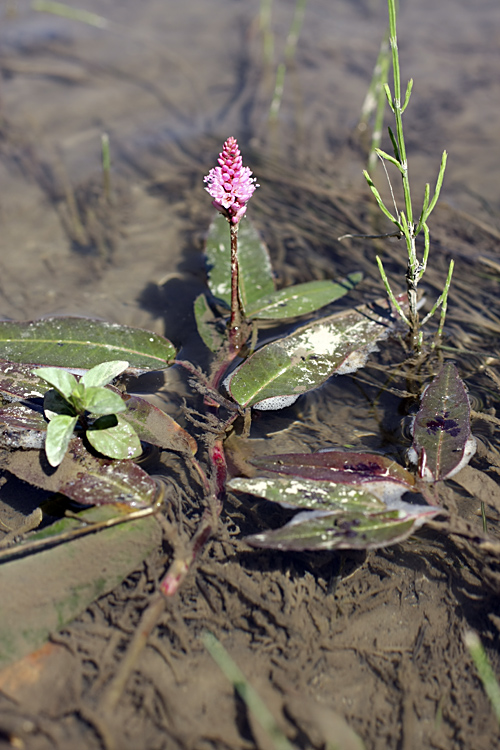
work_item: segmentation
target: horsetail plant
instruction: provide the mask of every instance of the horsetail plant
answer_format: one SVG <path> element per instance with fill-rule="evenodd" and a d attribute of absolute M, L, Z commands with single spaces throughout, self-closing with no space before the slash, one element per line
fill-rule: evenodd
<path fill-rule="evenodd" d="M 395 166 L 401 174 L 404 199 L 404 210 L 398 209 L 390 183 L 394 212 L 387 207 L 368 172 L 364 170 L 364 175 L 381 211 L 398 228 L 398 235 L 405 238 L 408 257 L 406 279 L 409 307 L 407 315 L 402 309 L 391 288 L 380 256 L 376 258 L 378 266 L 387 294 L 404 322 L 408 325 L 413 349 L 419 352 L 423 338 L 421 328 L 441 306 L 441 316 L 438 332 L 438 338 L 442 332 L 447 305 L 447 299 L 454 263 L 451 259 L 443 291 L 429 313 L 420 321 L 418 309 L 417 289 L 427 267 L 430 245 L 430 235 L 427 222 L 438 200 L 443 182 L 448 152 L 443 153 L 434 191 L 432 197 L 429 182 L 425 187 L 423 202 L 419 217 L 415 218 L 412 205 L 407 156 L 403 128 L 403 115 L 408 105 L 413 85 L 412 78 L 407 84 L 404 102 L 401 97 L 401 80 L 396 27 L 396 13 L 395 0 L 388 0 L 389 20 L 389 38 L 392 55 L 394 89 L 392 93 L 387 82 L 384 86 L 386 97 L 395 118 L 395 133 L 389 126 L 388 130 L 394 153 L 394 157 L 379 148 L 374 149 L 386 168 L 387 162 Z M 416 238 L 422 231 L 424 236 L 424 251 L 421 259 L 417 256 Z"/>

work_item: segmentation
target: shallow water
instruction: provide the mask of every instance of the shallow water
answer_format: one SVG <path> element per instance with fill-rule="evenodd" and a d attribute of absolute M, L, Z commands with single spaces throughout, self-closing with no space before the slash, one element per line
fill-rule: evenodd
<path fill-rule="evenodd" d="M 30 10 L 29 2 L 8 2 L 3 5 L 1 33 L 3 145 L 0 172 L 2 199 L 2 315 L 16 318 L 53 313 L 93 314 L 129 323 L 154 325 L 155 313 L 143 298 L 145 290 L 181 268 L 191 278 L 201 274 L 198 248 L 193 246 L 193 234 L 203 232 L 211 211 L 201 181 L 227 135 L 234 133 L 263 185 L 258 201 L 267 203 L 270 189 L 259 170 L 258 161 L 271 159 L 271 173 L 292 168 L 297 182 L 315 180 L 346 195 L 366 192 L 361 173 L 364 163 L 356 126 L 386 23 L 386 2 L 309 2 L 293 68 L 288 72 L 276 133 L 267 125 L 276 65 L 265 65 L 258 20 L 259 2 L 213 2 L 183 4 L 147 2 L 89 2 L 84 6 L 109 20 L 105 30 Z M 496 106 L 499 85 L 497 51 L 500 28 L 500 11 L 496 2 L 434 4 L 423 0 L 402 4 L 399 26 L 403 79 L 415 77 L 414 95 L 406 117 L 410 167 L 418 197 L 425 181 L 434 182 L 442 149 L 449 150 L 449 165 L 441 200 L 498 226 L 498 135 Z M 112 257 L 82 257 L 68 242 L 76 233 L 62 224 L 71 191 L 82 191 L 90 179 L 100 185 L 100 137 L 104 130 L 110 134 L 115 187 L 119 193 Z M 294 3 L 276 2 L 272 10 L 276 62 L 281 61 Z M 301 205 L 288 207 L 291 222 Z M 90 256 L 97 254 L 91 241 Z"/>
<path fill-rule="evenodd" d="M 376 215 L 361 173 L 365 164 L 364 135 L 356 126 L 387 21 L 385 0 L 309 0 L 294 63 L 287 72 L 278 123 L 268 124 L 276 65 L 281 59 L 295 3 L 275 0 L 273 7 L 274 61 L 266 64 L 257 0 L 178 3 L 158 0 L 95 0 L 76 4 L 101 15 L 109 22 L 104 30 L 30 10 L 30 2 L 11 0 L 0 8 L 0 222 L 0 317 L 23 319 L 53 314 L 88 315 L 166 333 L 191 356 L 202 354 L 192 319 L 192 300 L 205 287 L 201 244 L 213 211 L 202 181 L 228 135 L 238 136 L 244 157 L 261 184 L 248 210 L 269 245 L 281 285 L 363 269 L 366 281 L 348 303 L 384 294 L 374 263 L 375 252 L 381 253 L 396 287 L 402 283 L 406 264 L 398 240 L 337 242 L 338 235 L 389 230 Z M 494 720 L 460 644 L 464 622 L 478 627 L 497 660 L 499 606 L 483 592 L 477 564 L 475 580 L 457 550 L 452 553 L 430 538 L 358 561 L 356 577 L 333 583 L 331 562 L 244 551 L 225 528 L 196 584 L 189 585 L 175 620 L 153 637 L 175 677 L 148 651 L 134 690 L 127 694 L 124 711 L 129 726 L 120 746 L 131 747 L 143 731 L 160 748 L 164 731 L 175 746 L 250 748 L 258 730 L 234 708 L 232 694 L 199 651 L 195 622 L 206 622 L 234 645 L 234 654 L 275 704 L 290 702 L 289 687 L 334 706 L 373 748 L 439 748 L 494 747 Z M 415 201 L 435 178 L 443 148 L 450 156 L 440 204 L 430 222 L 433 246 L 425 289 L 431 301 L 439 293 L 451 256 L 456 262 L 447 326 L 449 346 L 484 353 L 455 355 L 478 409 L 497 417 L 498 386 L 483 354 L 498 357 L 499 209 L 498 47 L 500 39 L 500 9 L 496 1 L 401 1 L 399 37 L 403 80 L 414 77 L 414 94 L 404 119 Z M 367 369 L 354 378 L 338 378 L 285 412 L 256 418 L 252 433 L 255 451 L 311 450 L 345 443 L 375 450 L 397 444 L 405 427 L 404 403 L 394 394 L 377 394 L 386 370 Z M 67 636 L 77 654 L 80 634 L 97 643 L 117 606 L 127 633 L 137 625 L 137 609 L 123 590 L 112 604 L 97 605 Z M 483 445 L 474 465 L 496 486 L 500 469 L 497 423 L 478 417 L 473 426 Z M 119 638 L 89 649 L 104 671 L 96 677 L 83 662 L 79 673 L 85 700 L 93 701 L 112 670 Z M 481 498 L 493 497 L 492 484 L 480 491 L 477 475 L 471 475 L 453 499 L 473 522 Z M 113 205 L 102 202 L 100 137 L 110 133 Z M 182 388 L 169 370 L 163 400 L 174 412 Z M 227 713 L 218 734 L 210 717 L 221 713 L 211 696 L 222 696 Z M 162 699 L 148 704 L 146 686 L 157 682 Z M 77 721 L 71 737 L 92 748 Z M 149 567 L 140 580 L 141 592 L 153 586 Z M 142 389 L 155 390 L 162 379 L 151 375 Z M 308 724 L 287 706 L 302 732 Z M 192 670 L 201 677 L 195 690 L 187 675 Z M 392 357 L 387 350 L 377 362 L 386 368 Z M 499 593 L 492 563 L 489 588 Z M 490 509 L 492 531 L 498 522 L 498 510 Z M 61 713 L 79 709 L 62 701 Z M 366 717 L 368 702 L 376 701 L 376 709 Z M 240 525 L 250 532 L 247 516 Z"/>

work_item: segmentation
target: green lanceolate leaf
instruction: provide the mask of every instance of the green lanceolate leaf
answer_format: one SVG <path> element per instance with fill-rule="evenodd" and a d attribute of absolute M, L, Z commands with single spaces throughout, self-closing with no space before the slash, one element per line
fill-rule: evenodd
<path fill-rule="evenodd" d="M 366 549 L 380 548 L 403 541 L 427 520 L 436 514 L 436 509 L 431 509 L 415 516 L 403 514 L 396 510 L 370 514 L 356 513 L 330 514 L 311 512 L 300 513 L 282 528 L 250 536 L 244 540 L 253 546 L 296 551 L 309 550 Z"/>
<path fill-rule="evenodd" d="M 227 484 L 230 489 L 255 495 L 280 504 L 284 507 L 329 511 L 333 512 L 352 511 L 373 512 L 386 510 L 386 504 L 369 492 L 361 488 L 348 485 L 336 484 L 332 482 L 290 477 L 276 477 L 270 478 L 256 477 L 254 478 L 234 478 Z"/>
<path fill-rule="evenodd" d="M 54 367 L 44 367 L 33 370 L 33 374 L 38 377 L 41 378 L 58 391 L 58 393 L 66 399 L 70 400 L 71 396 L 77 385 L 77 381 L 74 375 L 66 370 Z"/>
<path fill-rule="evenodd" d="M 220 321 L 217 320 L 212 311 L 204 294 L 200 294 L 196 299 L 194 305 L 194 312 L 198 333 L 207 347 L 214 353 L 222 346 L 226 339 L 225 331 L 219 329 Z"/>
<path fill-rule="evenodd" d="M 285 288 L 274 292 L 248 306 L 245 312 L 249 319 L 283 320 L 311 313 L 341 298 L 351 290 L 362 280 L 362 273 L 356 272 L 349 275 L 344 279 L 335 282 L 331 280 L 313 281 Z"/>
<path fill-rule="evenodd" d="M 129 365 L 128 361 L 120 360 L 115 360 L 113 361 L 104 362 L 90 369 L 82 376 L 81 381 L 86 388 L 104 386 L 112 382 L 112 380 L 125 371 Z"/>
<path fill-rule="evenodd" d="M 242 406 L 254 406 L 260 409 L 277 409 L 290 404 L 300 395 L 321 385 L 332 375 L 353 372 L 364 365 L 369 354 L 377 348 L 377 343 L 388 336 L 396 321 L 390 314 L 387 301 L 383 300 L 371 306 L 363 306 L 309 323 L 288 336 L 263 346 L 252 355 L 227 378 L 224 384 L 234 400 Z"/>
<path fill-rule="evenodd" d="M 62 461 L 65 455 L 77 421 L 77 417 L 64 414 L 55 414 L 47 426 L 45 446 L 45 451 L 48 462 L 53 467 L 57 467 Z"/>
<path fill-rule="evenodd" d="M 54 318 L 28 322 L 0 321 L 0 358 L 22 363 L 42 364 L 52 366 L 88 369 L 111 359 L 126 359 L 129 363 L 129 370 L 136 373 L 167 368 L 175 356 L 175 349 L 171 343 L 163 337 L 145 330 L 82 318 Z"/>
<path fill-rule="evenodd" d="M 476 449 L 476 442 L 470 431 L 470 407 L 466 389 L 453 362 L 446 362 L 438 374 L 422 395 L 420 408 L 415 419 L 413 429 L 413 445 L 409 455 L 410 460 L 419 465 L 419 472 L 423 479 L 430 481 L 445 479 L 454 475 L 469 462 Z"/>
<path fill-rule="evenodd" d="M 138 457 L 142 452 L 142 448 L 141 443 L 134 429 L 127 421 L 116 415 L 108 415 L 102 417 L 95 421 L 92 427 L 86 431 L 86 437 L 94 449 L 104 456 L 115 459 L 130 459 Z"/>
<path fill-rule="evenodd" d="M 118 413 L 126 410 L 126 405 L 120 395 L 107 388 L 98 386 L 96 387 L 89 387 L 85 389 L 83 400 L 83 405 L 85 410 L 93 414 L 100 415 L 108 415 Z"/>
<path fill-rule="evenodd" d="M 267 249 L 261 241 L 257 232 L 249 220 L 245 217 L 240 223 L 238 233 L 239 289 L 242 306 L 245 311 L 259 299 L 272 293 L 275 288 L 272 269 Z M 231 300 L 230 234 L 229 224 L 221 214 L 217 214 L 209 229 L 205 251 L 209 268 L 208 275 L 208 285 L 213 296 L 223 302 L 229 308 Z"/>

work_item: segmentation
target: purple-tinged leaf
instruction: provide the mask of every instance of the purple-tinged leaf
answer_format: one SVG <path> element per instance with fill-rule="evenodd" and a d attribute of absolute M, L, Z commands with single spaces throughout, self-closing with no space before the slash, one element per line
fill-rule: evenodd
<path fill-rule="evenodd" d="M 398 510 L 369 514 L 360 513 L 326 514 L 322 512 L 301 512 L 282 528 L 253 535 L 245 539 L 252 546 L 283 550 L 301 551 L 306 550 L 371 549 L 384 547 L 403 541 L 428 520 L 437 514 L 436 508 L 422 509 L 413 515 Z"/>
<path fill-rule="evenodd" d="M 293 403 L 300 395 L 320 386 L 333 374 L 344 374 L 353 372 L 364 365 L 370 352 L 377 350 L 377 343 L 387 337 L 397 321 L 390 313 L 388 301 L 382 300 L 376 303 L 345 311 L 329 317 L 320 319 L 297 329 L 291 334 L 261 347 L 225 379 L 224 385 L 234 400 L 242 406 L 253 406 L 259 409 L 278 409 Z"/>
<path fill-rule="evenodd" d="M 422 394 L 420 408 L 415 418 L 413 428 L 413 445 L 409 452 L 409 458 L 413 463 L 418 464 L 420 477 L 427 481 L 443 480 L 454 475 L 469 462 L 476 449 L 476 442 L 470 431 L 470 407 L 466 389 L 453 362 L 446 362 L 435 378 Z"/>
<path fill-rule="evenodd" d="M 30 408 L 29 406 L 21 404 L 12 404 L 0 409 L 0 447 L 10 449 L 15 449 L 19 448 L 28 449 L 40 449 L 44 445 L 47 428 L 47 422 L 41 413 Z"/>
<path fill-rule="evenodd" d="M 44 452 L 35 450 L 19 451 L 4 451 L 0 456 L 0 466 L 21 479 L 50 492 L 59 492 L 83 505 L 100 505 L 112 503 L 126 506 L 133 509 L 149 506 L 154 499 L 156 491 L 156 482 L 136 464 L 131 461 L 115 461 L 95 457 L 85 449 L 80 438 L 74 438 L 70 441 L 69 449 L 59 466 L 55 469 L 49 465 Z"/>
<path fill-rule="evenodd" d="M 33 398 L 41 398 L 52 387 L 47 383 L 32 374 L 33 365 L 29 364 L 21 364 L 5 361 L 0 361 L 0 393 L 8 400 L 19 400 Z"/>
<path fill-rule="evenodd" d="M 389 457 L 372 453 L 357 453 L 339 450 L 332 450 L 318 453 L 300 454 L 282 454 L 262 456 L 250 459 L 250 463 L 259 468 L 266 471 L 319 481 L 327 481 L 343 484 L 363 486 L 365 490 L 384 497 L 394 491 L 398 496 L 407 491 L 415 491 L 415 480 L 413 475 Z"/>

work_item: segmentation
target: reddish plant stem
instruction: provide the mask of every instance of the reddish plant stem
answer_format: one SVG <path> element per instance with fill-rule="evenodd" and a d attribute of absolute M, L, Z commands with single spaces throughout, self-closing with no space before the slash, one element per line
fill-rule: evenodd
<path fill-rule="evenodd" d="M 229 340 L 231 359 L 239 352 L 243 345 L 242 326 L 242 314 L 239 293 L 239 274 L 238 251 L 238 223 L 234 224 L 230 223 L 230 229 L 231 251 L 231 309 L 229 331 Z"/>
<path fill-rule="evenodd" d="M 216 438 L 214 442 L 209 449 L 209 459 L 212 472 L 210 479 L 212 491 L 208 499 L 208 506 L 205 510 L 198 528 L 187 546 L 182 551 L 177 553 L 165 576 L 160 583 L 159 590 L 164 597 L 171 597 L 176 593 L 183 582 L 197 556 L 216 529 L 222 506 L 222 498 L 225 491 L 225 485 L 227 473 L 227 468 L 223 445 L 223 436 Z"/>

